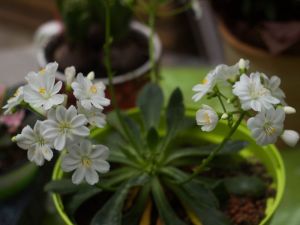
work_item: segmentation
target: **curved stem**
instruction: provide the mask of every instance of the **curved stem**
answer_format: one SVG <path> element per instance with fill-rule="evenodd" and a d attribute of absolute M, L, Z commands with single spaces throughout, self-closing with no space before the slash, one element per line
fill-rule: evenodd
<path fill-rule="evenodd" d="M 219 145 L 211 152 L 207 158 L 203 159 L 203 160 L 200 165 L 195 168 L 193 174 L 192 174 L 185 180 L 180 183 L 182 184 L 186 183 L 190 181 L 204 170 L 207 166 L 215 157 L 222 149 L 227 142 L 228 142 L 239 126 L 243 119 L 246 114 L 245 111 L 244 113 L 243 111 L 238 120 L 227 135 Z"/>
<path fill-rule="evenodd" d="M 149 54 L 151 67 L 150 74 L 152 81 L 157 82 L 158 82 L 158 75 L 156 70 L 155 59 L 154 39 L 154 35 L 156 15 L 156 2 L 154 1 L 150 3 L 149 12 L 149 16 L 148 25 L 150 29 L 149 48 Z"/>
<path fill-rule="evenodd" d="M 127 126 L 126 125 L 121 115 L 120 109 L 119 108 L 117 104 L 115 92 L 113 82 L 113 74 L 111 62 L 110 60 L 112 39 L 111 36 L 111 19 L 110 4 L 110 0 L 106 0 L 104 1 L 105 9 L 105 34 L 104 55 L 104 62 L 108 77 L 109 85 L 109 89 L 111 97 L 113 108 L 115 109 L 117 117 L 124 131 L 126 136 L 131 143 L 134 147 L 134 148 L 138 150 L 139 149 L 138 147 L 131 136 Z"/>

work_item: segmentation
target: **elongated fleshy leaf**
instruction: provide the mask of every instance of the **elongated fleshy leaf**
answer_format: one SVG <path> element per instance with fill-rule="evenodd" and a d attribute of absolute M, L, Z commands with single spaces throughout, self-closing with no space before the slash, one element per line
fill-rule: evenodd
<path fill-rule="evenodd" d="M 194 180 L 192 180 L 188 182 L 180 185 L 184 190 L 190 194 L 191 198 L 195 199 L 200 202 L 207 206 L 215 208 L 219 206 L 219 203 L 216 197 L 213 192 L 206 187 L 206 186 L 201 183 Z M 178 182 L 173 185 L 178 186 L 178 183 L 187 179 L 188 175 L 188 174 L 174 167 L 168 167 L 165 171 L 168 175 L 177 181 Z"/>
<path fill-rule="evenodd" d="M 148 83 L 142 90 L 139 94 L 137 100 L 137 104 L 140 109 L 142 114 L 143 120 L 146 130 L 150 129 L 152 127 L 157 127 L 158 124 L 160 119 L 160 115 L 163 104 L 163 93 L 160 87 L 156 84 L 152 83 Z"/>
<path fill-rule="evenodd" d="M 224 179 L 225 186 L 228 192 L 232 194 L 239 195 L 256 197 L 260 197 L 265 193 L 266 187 L 265 183 L 263 182 L 261 178 L 253 176 L 248 176 L 242 175 L 240 176 L 229 178 Z"/>
<path fill-rule="evenodd" d="M 131 179 L 119 188 L 119 189 L 105 204 L 96 214 L 93 218 L 91 224 L 92 225 L 121 225 L 122 223 L 122 211 L 124 204 L 124 202 L 131 187 L 145 184 L 149 179 L 148 175 L 144 175 Z"/>
<path fill-rule="evenodd" d="M 81 204 L 82 204 L 89 199 L 102 191 L 102 190 L 98 188 L 93 186 L 90 186 L 86 188 L 79 191 L 70 198 L 67 202 L 66 208 L 69 214 L 72 215 L 74 214 Z"/>
<path fill-rule="evenodd" d="M 172 189 L 185 207 L 186 208 L 190 209 L 199 219 L 203 225 L 229 225 L 231 224 L 228 218 L 220 211 L 214 207 L 209 206 L 204 204 L 200 201 L 197 199 L 193 198 L 193 196 L 185 190 L 179 186 L 172 186 Z"/>
<path fill-rule="evenodd" d="M 150 191 L 150 185 L 146 185 L 142 187 L 136 201 L 133 204 L 133 206 L 131 210 L 124 216 L 122 225 L 123 224 L 138 225 L 139 225 L 141 217 L 146 207 L 147 201 L 149 200 L 150 196 L 149 197 Z"/>
<path fill-rule="evenodd" d="M 160 216 L 163 221 L 165 225 L 186 225 L 186 223 L 179 219 L 170 205 L 167 199 L 159 181 L 157 180 L 159 179 L 154 178 L 152 181 L 152 187 L 153 197 Z"/>
<path fill-rule="evenodd" d="M 188 158 L 187 163 L 192 157 L 192 159 L 196 157 L 201 157 L 209 155 L 213 149 L 217 147 L 217 145 L 208 145 L 204 146 L 184 148 L 177 149 L 171 152 L 170 153 L 166 161 L 166 164 L 171 163 L 179 159 L 186 158 Z M 218 154 L 219 155 L 233 154 L 238 152 L 245 148 L 247 146 L 247 142 L 241 141 L 233 141 L 226 143 L 224 147 L 222 149 Z M 185 164 L 181 164 L 179 165 L 183 165 Z"/>
<path fill-rule="evenodd" d="M 148 146 L 152 151 L 155 150 L 159 142 L 159 136 L 157 130 L 153 127 L 151 128 L 150 128 L 148 133 L 147 136 L 147 142 Z"/>
<path fill-rule="evenodd" d="M 80 190 L 87 188 L 89 185 L 84 183 L 79 185 L 74 185 L 70 179 L 62 179 L 60 180 L 56 180 L 52 181 L 47 184 L 46 185 L 44 189 L 48 192 L 52 192 L 56 193 L 61 194 L 61 195 L 74 193 Z"/>

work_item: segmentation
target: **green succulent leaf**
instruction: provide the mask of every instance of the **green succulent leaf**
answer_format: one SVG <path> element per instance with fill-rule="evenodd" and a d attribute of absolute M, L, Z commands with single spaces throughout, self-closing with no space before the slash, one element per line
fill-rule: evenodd
<path fill-rule="evenodd" d="M 190 194 L 191 198 L 195 199 L 205 205 L 209 207 L 217 208 L 219 205 L 218 199 L 216 197 L 213 192 L 209 189 L 204 184 L 200 182 L 195 179 L 194 179 L 190 181 L 181 185 L 180 185 L 186 192 Z M 177 182 L 173 183 L 168 183 L 170 187 L 170 185 L 173 187 L 179 186 L 178 183 L 187 179 L 188 175 L 188 174 L 174 167 L 168 167 L 164 169 L 164 173 L 170 177 L 171 177 Z"/>
<path fill-rule="evenodd" d="M 121 225 L 122 223 L 122 212 L 125 200 L 129 191 L 131 187 L 144 185 L 148 180 L 149 182 L 149 177 L 146 175 L 142 175 L 137 177 L 136 177 L 129 180 L 120 187 L 119 190 L 115 192 L 115 193 L 104 205 L 96 214 L 93 218 L 91 224 L 92 225 Z"/>
<path fill-rule="evenodd" d="M 199 219 L 203 225 L 229 225 L 231 224 L 228 218 L 220 211 L 217 208 L 207 205 L 195 198 L 187 191 L 179 186 L 172 186 L 171 188 L 185 207 L 195 213 L 195 214 Z"/>
<path fill-rule="evenodd" d="M 211 152 L 217 145 L 208 145 L 204 146 L 184 148 L 177 149 L 170 153 L 166 161 L 166 164 L 171 164 L 180 165 L 191 164 L 191 159 L 192 161 L 197 160 L 199 160 L 199 157 L 204 157 L 210 154 Z M 218 154 L 219 155 L 224 155 L 237 153 L 243 149 L 247 146 L 247 142 L 241 141 L 231 141 L 227 143 L 226 143 L 224 147 L 222 149 Z M 180 159 L 182 159 L 184 158 L 187 160 L 180 161 Z"/>
<path fill-rule="evenodd" d="M 160 216 L 162 219 L 165 225 L 188 225 L 181 220 L 180 220 L 176 214 L 173 210 L 168 201 L 163 190 L 159 181 L 157 178 L 153 178 L 155 179 L 152 179 L 152 191 L 154 200 Z"/>
<path fill-rule="evenodd" d="M 226 178 L 224 181 L 225 186 L 228 192 L 232 194 L 255 197 L 260 197 L 265 193 L 266 187 L 266 186 L 262 179 L 258 177 L 254 176 L 248 176 L 243 175 L 239 176 L 230 178 Z"/>
<path fill-rule="evenodd" d="M 147 142 L 148 146 L 151 150 L 155 150 L 159 142 L 159 135 L 157 131 L 153 126 L 152 129 L 151 127 L 147 135 Z"/>
<path fill-rule="evenodd" d="M 62 179 L 60 180 L 54 180 L 46 184 L 44 188 L 45 191 L 50 192 L 57 193 L 63 195 L 67 194 L 71 194 L 83 189 L 85 189 L 91 185 L 89 185 L 84 183 L 79 185 L 74 185 L 70 179 Z"/>
<path fill-rule="evenodd" d="M 158 85 L 153 83 L 150 83 L 146 85 L 145 86 L 139 94 L 137 100 L 137 106 L 140 108 L 143 119 L 144 127 L 145 125 L 146 130 L 150 129 L 152 127 L 157 127 L 160 120 L 160 116 L 163 105 L 163 93 L 161 89 Z"/>
<path fill-rule="evenodd" d="M 102 190 L 96 187 L 92 186 L 88 186 L 88 187 L 78 191 L 79 192 L 71 196 L 66 205 L 66 208 L 70 215 L 73 215 L 80 206 L 82 204 L 89 199 L 102 191 Z"/>
<path fill-rule="evenodd" d="M 149 199 L 150 189 L 150 185 L 146 184 L 147 185 L 143 186 L 138 195 L 137 200 L 132 204 L 134 204 L 132 208 L 128 213 L 124 215 L 123 222 L 122 224 L 139 225 L 141 217 L 146 207 L 147 202 Z"/>

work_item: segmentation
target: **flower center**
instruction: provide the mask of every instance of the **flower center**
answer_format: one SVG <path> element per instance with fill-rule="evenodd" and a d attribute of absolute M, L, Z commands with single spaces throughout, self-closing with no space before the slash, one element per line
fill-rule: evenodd
<path fill-rule="evenodd" d="M 202 81 L 202 84 L 207 84 L 208 83 L 208 79 L 204 78 Z"/>
<path fill-rule="evenodd" d="M 84 167 L 89 168 L 90 168 L 92 164 L 92 160 L 86 156 L 84 156 L 83 158 L 82 156 L 81 162 Z"/>
<path fill-rule="evenodd" d="M 268 136 L 272 136 L 276 131 L 276 127 L 275 129 L 269 121 L 268 124 L 267 122 L 264 126 L 264 130 L 265 132 Z"/>
<path fill-rule="evenodd" d="M 90 88 L 90 92 L 94 94 L 98 93 L 97 92 L 97 88 L 96 85 L 92 85 Z"/>
<path fill-rule="evenodd" d="M 38 136 L 37 139 L 37 143 L 41 146 L 45 145 L 45 141 L 43 137 L 42 136 Z"/>
<path fill-rule="evenodd" d="M 40 88 L 39 89 L 39 93 L 43 95 L 46 93 L 46 89 L 42 87 Z"/>
<path fill-rule="evenodd" d="M 17 89 L 14 94 L 14 95 L 12 96 L 17 97 L 20 95 L 20 91 L 21 90 Z"/>
<path fill-rule="evenodd" d="M 211 120 L 208 113 L 206 111 L 204 114 L 204 121 L 208 124 L 212 123 L 211 122 Z"/>
<path fill-rule="evenodd" d="M 44 75 L 46 72 L 45 68 L 44 68 L 40 70 L 39 73 L 40 75 Z"/>
<path fill-rule="evenodd" d="M 67 133 L 68 131 L 71 127 L 70 123 L 66 122 L 61 122 L 59 125 L 59 129 L 61 133 Z"/>

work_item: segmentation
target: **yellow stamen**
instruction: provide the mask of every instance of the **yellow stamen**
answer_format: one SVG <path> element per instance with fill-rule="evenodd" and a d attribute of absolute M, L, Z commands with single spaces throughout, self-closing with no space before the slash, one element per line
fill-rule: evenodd
<path fill-rule="evenodd" d="M 97 89 L 96 85 L 92 85 L 90 88 L 91 93 L 96 94 L 97 93 Z"/>
<path fill-rule="evenodd" d="M 204 78 L 202 81 L 202 84 L 207 84 L 208 83 L 208 79 Z"/>
<path fill-rule="evenodd" d="M 44 88 L 39 88 L 39 93 L 42 94 L 42 95 L 46 93 L 46 89 Z"/>
<path fill-rule="evenodd" d="M 211 122 L 211 120 L 208 113 L 206 113 L 208 112 L 204 113 L 204 121 L 208 124 L 212 123 Z"/>
<path fill-rule="evenodd" d="M 92 163 L 91 159 L 87 157 L 83 157 L 81 161 L 82 165 L 87 168 L 90 168 L 92 164 Z"/>
<path fill-rule="evenodd" d="M 46 71 L 44 68 L 40 70 L 39 73 L 40 75 L 44 75 Z"/>
<path fill-rule="evenodd" d="M 270 126 L 266 126 L 265 129 L 265 131 L 268 136 L 272 136 L 276 131 L 276 129 L 274 127 Z"/>

